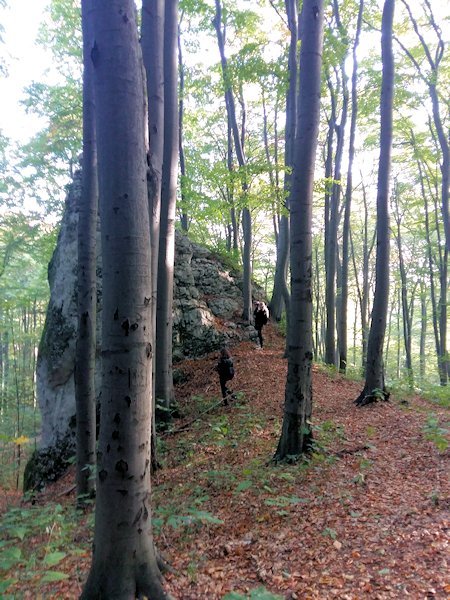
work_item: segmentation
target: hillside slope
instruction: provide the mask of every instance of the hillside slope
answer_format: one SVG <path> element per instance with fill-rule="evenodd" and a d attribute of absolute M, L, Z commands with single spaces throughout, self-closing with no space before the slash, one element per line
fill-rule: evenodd
<path fill-rule="evenodd" d="M 166 588 L 177 600 L 215 600 L 235 591 L 233 598 L 247 597 L 250 591 L 261 587 L 286 599 L 328 599 L 447 598 L 450 592 L 448 576 L 448 510 L 450 506 L 450 489 L 448 479 L 448 450 L 439 452 L 426 425 L 431 412 L 441 421 L 445 416 L 444 410 L 418 398 L 392 401 L 359 409 L 352 404 L 362 385 L 315 369 L 313 378 L 316 451 L 307 462 L 290 465 L 270 465 L 280 431 L 286 367 L 282 354 L 284 343 L 272 326 L 267 327 L 267 347 L 261 351 L 246 341 L 233 348 L 236 370 L 233 387 L 239 397 L 228 408 L 218 404 L 219 391 L 215 355 L 181 363 L 185 381 L 176 388 L 183 417 L 174 423 L 175 431 L 161 436 L 159 457 L 163 466 L 154 479 L 154 515 L 157 544 L 175 571 L 167 575 Z M 19 563 L 13 574 L 19 581 L 7 590 L 22 598 L 35 597 L 37 588 L 44 598 L 77 598 L 89 567 L 91 534 L 87 518 L 78 518 L 69 536 L 61 537 L 59 549 L 67 554 L 56 568 L 69 576 L 63 581 L 44 584 L 38 561 L 32 578 Z M 60 504 L 73 506 L 72 473 L 37 499 L 42 511 L 57 499 Z M 22 548 L 41 557 L 47 543 L 45 534 L 35 534 Z"/>

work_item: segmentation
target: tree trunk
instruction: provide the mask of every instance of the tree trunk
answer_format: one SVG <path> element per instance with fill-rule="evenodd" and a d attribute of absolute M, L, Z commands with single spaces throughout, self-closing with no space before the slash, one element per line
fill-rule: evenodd
<path fill-rule="evenodd" d="M 165 599 L 153 544 L 150 499 L 150 436 L 152 413 L 152 349 L 150 228 L 148 210 L 144 82 L 133 0 L 98 0 L 87 17 L 92 24 L 94 41 L 89 54 L 92 58 L 96 115 L 103 271 L 101 423 L 99 441 L 93 561 L 81 599 L 126 599 L 149 596 L 154 600 Z"/>
<path fill-rule="evenodd" d="M 425 349 L 426 347 L 426 341 L 427 325 L 428 317 L 427 312 L 426 291 L 425 285 L 422 279 L 421 284 L 420 296 L 421 306 L 421 325 L 420 332 L 419 367 L 419 373 L 420 381 L 424 383 L 426 371 Z"/>
<path fill-rule="evenodd" d="M 348 100 L 347 78 L 342 67 L 342 109 L 340 122 L 337 124 L 335 110 L 332 119 L 332 126 L 336 134 L 336 150 L 334 158 L 334 168 L 332 189 L 330 203 L 330 209 L 327 240 L 328 246 L 325 250 L 327 255 L 326 307 L 327 311 L 327 324 L 326 343 L 325 362 L 330 365 L 336 366 L 336 295 L 337 258 L 338 250 L 338 231 L 340 210 L 341 182 L 341 168 L 344 144 L 345 126 L 347 118 Z M 330 81 L 330 93 L 333 97 L 336 93 Z M 336 105 L 336 100 L 332 103 Z"/>
<path fill-rule="evenodd" d="M 184 101 L 185 87 L 185 73 L 182 50 L 180 27 L 178 27 L 177 34 L 178 61 L 179 77 L 179 104 L 178 109 L 179 121 L 179 147 L 180 169 L 181 216 L 180 221 L 182 230 L 188 233 L 189 227 L 189 216 L 188 216 L 185 191 L 186 167 L 183 138 Z"/>
<path fill-rule="evenodd" d="M 246 161 L 243 150 L 241 134 L 238 127 L 236 113 L 234 97 L 230 79 L 227 59 L 225 55 L 225 43 L 222 28 L 222 8 L 220 0 L 215 0 L 216 11 L 213 23 L 216 31 L 221 61 L 223 83 L 224 87 L 226 108 L 234 142 L 234 147 L 239 166 L 244 172 L 246 164 Z M 247 206 L 244 206 L 242 213 L 243 241 L 244 242 L 243 257 L 243 319 L 251 323 L 253 318 L 252 303 L 252 267 L 251 260 L 252 228 L 251 215 Z M 242 173 L 242 191 L 245 198 L 248 190 L 245 172 Z"/>
<path fill-rule="evenodd" d="M 94 474 L 96 439 L 96 394 L 95 387 L 96 321 L 96 242 L 98 203 L 97 158 L 95 131 L 95 109 L 93 100 L 92 67 L 90 53 L 93 43 L 92 33 L 89 26 L 88 14 L 91 10 L 92 0 L 82 0 L 83 51 L 83 142 L 82 191 L 80 199 L 78 226 L 78 281 L 77 285 L 78 313 L 78 335 L 76 345 L 75 368 L 76 432 L 76 491 L 79 504 L 83 504 L 86 497 L 92 497 L 95 491 L 95 478 Z"/>
<path fill-rule="evenodd" d="M 389 185 L 391 158 L 394 68 L 394 63 L 392 47 L 392 35 L 394 8 L 394 0 L 385 0 L 382 19 L 382 63 L 383 67 L 380 109 L 380 150 L 377 193 L 377 242 L 376 265 L 376 280 L 371 325 L 369 336 L 364 389 L 355 402 L 359 407 L 381 399 L 388 399 L 389 395 L 385 386 L 385 376 L 383 359 L 384 341 L 387 317 L 389 293 Z"/>
<path fill-rule="evenodd" d="M 162 168 L 164 145 L 164 0 L 143 0 L 142 7 L 141 45 L 146 76 L 148 112 L 149 151 L 147 180 L 150 226 L 152 292 L 151 297 L 152 333 L 153 334 L 152 347 L 155 348 L 157 301 L 157 286 L 160 228 Z M 156 449 L 156 400 L 155 384 L 156 380 L 156 352 L 152 354 L 152 398 L 153 404 L 152 421 L 152 471 L 156 470 L 158 463 Z"/>
<path fill-rule="evenodd" d="M 291 286 L 290 323 L 288 333 L 288 370 L 285 391 L 285 401 L 282 431 L 274 459 L 278 461 L 299 455 L 310 448 L 312 436 L 310 424 L 312 409 L 312 383 L 311 378 L 312 356 L 312 207 L 315 160 L 319 123 L 323 27 L 323 0 L 305 0 L 303 5 L 302 22 L 303 31 L 300 58 L 300 83 L 297 127 L 290 206 L 291 210 Z"/>
<path fill-rule="evenodd" d="M 394 195 L 397 201 L 395 217 L 396 223 L 396 233 L 395 237 L 397 246 L 399 261 L 400 284 L 401 298 L 401 307 L 403 330 L 403 338 L 405 353 L 405 366 L 408 383 L 411 389 L 414 384 L 413 378 L 412 355 L 412 321 L 410 317 L 410 313 L 408 299 L 408 284 L 405 263 L 403 253 L 401 229 L 401 219 L 398 207 L 398 195 L 396 190 Z"/>
<path fill-rule="evenodd" d="M 172 367 L 172 324 L 175 236 L 176 200 L 178 149 L 178 139 L 177 60 L 178 0 L 169 0 L 165 5 L 164 44 L 164 145 L 161 202 L 161 220 L 157 290 L 156 363 L 156 400 L 158 405 L 163 407 L 158 416 L 163 421 L 170 421 L 170 408 L 174 398 Z"/>
<path fill-rule="evenodd" d="M 350 125 L 348 159 L 345 201 L 344 217 L 342 239 L 342 268 L 341 305 L 339 329 L 340 333 L 339 346 L 339 368 L 340 372 L 345 373 L 347 368 L 348 352 L 347 332 L 348 328 L 348 281 L 349 259 L 350 219 L 353 187 L 353 163 L 355 151 L 355 144 L 356 124 L 358 107 L 357 88 L 357 73 L 358 69 L 357 56 L 357 50 L 361 29 L 364 0 L 360 0 L 352 55 L 353 61 L 351 84 L 351 121 Z"/>
<path fill-rule="evenodd" d="M 269 306 L 272 318 L 277 321 L 281 320 L 283 305 L 283 298 L 290 296 L 287 286 L 287 279 L 289 259 L 289 213 L 288 198 L 290 193 L 291 175 L 288 168 L 292 169 L 293 161 L 297 105 L 297 88 L 298 74 L 297 61 L 298 25 L 297 4 L 295 0 L 285 0 L 286 11 L 290 33 L 290 41 L 288 62 L 289 84 L 286 96 L 285 148 L 285 164 L 284 191 L 286 196 L 285 207 L 280 219 L 279 232 L 277 246 L 276 262 L 273 293 Z"/>

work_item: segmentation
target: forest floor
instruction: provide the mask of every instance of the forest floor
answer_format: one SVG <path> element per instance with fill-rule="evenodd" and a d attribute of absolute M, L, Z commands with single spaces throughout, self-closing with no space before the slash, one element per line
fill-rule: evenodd
<path fill-rule="evenodd" d="M 313 375 L 315 452 L 307 460 L 292 465 L 271 463 L 280 432 L 286 370 L 282 339 L 271 325 L 267 327 L 267 344 L 263 351 L 246 342 L 232 349 L 237 373 L 232 383 L 238 397 L 229 408 L 218 405 L 204 413 L 219 400 L 219 385 L 215 367 L 217 355 L 180 364 L 187 380 L 176 387 L 182 418 L 174 422 L 175 432 L 161 437 L 159 455 L 163 468 L 154 476 L 153 489 L 155 539 L 174 571 L 166 575 L 165 588 L 176 600 L 203 600 L 251 598 L 320 599 L 450 598 L 449 555 L 450 489 L 445 425 L 449 412 L 437 404 L 417 397 L 399 398 L 391 395 L 392 400 L 357 409 L 353 403 L 363 385 L 315 367 Z M 78 598 L 89 568 L 93 514 L 74 510 L 73 470 L 37 497 L 33 506 L 16 496 L 3 494 L 0 563 L 0 598 L 67 599 Z"/>

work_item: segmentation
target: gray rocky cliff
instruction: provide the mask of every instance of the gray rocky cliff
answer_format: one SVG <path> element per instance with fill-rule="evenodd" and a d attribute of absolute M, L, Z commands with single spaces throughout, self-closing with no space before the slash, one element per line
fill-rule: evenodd
<path fill-rule="evenodd" d="M 50 299 L 37 362 L 37 395 L 42 417 L 41 448 L 51 450 L 60 446 L 66 448 L 73 446 L 75 405 L 74 386 L 75 349 L 78 323 L 77 314 L 77 200 L 81 191 L 81 175 L 77 173 L 68 193 L 58 241 L 49 268 Z M 210 251 L 192 242 L 185 236 L 177 232 L 175 257 L 173 319 L 173 358 L 175 363 L 185 358 L 195 358 L 216 350 L 226 343 L 230 345 L 244 339 L 254 339 L 256 335 L 254 328 L 245 324 L 241 319 L 242 308 L 242 275 L 234 272 Z M 101 322 L 101 290 L 98 295 L 98 322 Z M 101 289 L 101 269 L 99 260 L 98 269 L 98 285 Z M 255 297 L 262 298 L 262 291 L 256 287 Z M 100 368 L 97 368 L 97 379 L 100 384 Z M 98 340 L 102 337 L 98 329 Z"/>

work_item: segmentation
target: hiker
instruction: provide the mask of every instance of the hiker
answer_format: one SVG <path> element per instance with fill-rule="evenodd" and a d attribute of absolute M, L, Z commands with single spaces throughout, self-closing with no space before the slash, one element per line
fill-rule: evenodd
<path fill-rule="evenodd" d="M 264 325 L 266 325 L 269 319 L 269 310 L 266 304 L 262 301 L 255 302 L 254 317 L 254 325 L 256 330 L 257 330 L 260 347 L 263 348 L 263 342 L 262 329 Z"/>
<path fill-rule="evenodd" d="M 220 352 L 219 361 L 216 367 L 216 371 L 218 372 L 219 376 L 220 383 L 223 401 L 224 406 L 228 405 L 228 396 L 233 396 L 233 391 L 226 387 L 226 383 L 231 380 L 234 376 L 234 367 L 232 358 L 229 352 L 226 348 L 222 348 Z"/>

